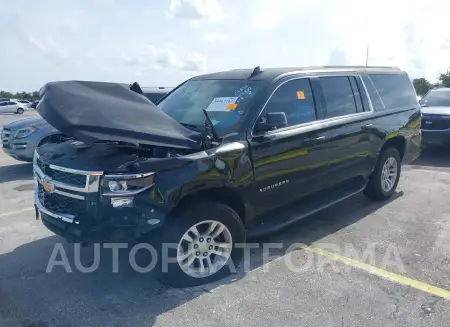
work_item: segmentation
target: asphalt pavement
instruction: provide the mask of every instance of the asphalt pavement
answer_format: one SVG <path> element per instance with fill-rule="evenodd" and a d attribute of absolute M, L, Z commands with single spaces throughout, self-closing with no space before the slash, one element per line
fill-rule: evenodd
<path fill-rule="evenodd" d="M 100 267 L 90 274 L 79 271 L 74 247 L 48 231 L 34 217 L 33 202 L 32 165 L 27 163 L 20 163 L 0 152 L 0 327 L 81 327 L 100 326 L 104 327 L 151 326 L 318 326 L 322 327 L 349 326 L 449 326 L 450 305 L 450 151 L 439 150 L 425 154 L 412 165 L 404 167 L 397 194 L 388 202 L 374 203 L 358 195 L 267 238 L 259 240 L 259 248 L 250 250 L 249 269 L 241 265 L 235 274 L 221 281 L 199 287 L 184 289 L 172 289 L 159 284 L 151 275 L 135 272 L 128 264 L 128 252 L 121 256 L 117 273 L 112 272 L 113 261 L 110 250 L 101 249 Z M 50 273 L 46 271 L 56 244 L 62 244 L 70 267 L 56 266 Z M 95 261 L 93 247 L 81 248 L 81 264 L 87 267 Z M 0 125 L 20 117 L 0 114 Z M 262 247 L 268 245 L 284 247 L 266 252 Z M 288 253 L 285 249 L 297 243 L 299 248 Z"/>

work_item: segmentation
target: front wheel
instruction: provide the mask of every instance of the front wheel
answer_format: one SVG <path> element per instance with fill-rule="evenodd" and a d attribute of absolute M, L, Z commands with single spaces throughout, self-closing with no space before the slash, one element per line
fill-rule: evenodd
<path fill-rule="evenodd" d="M 245 228 L 238 214 L 230 207 L 221 203 L 209 202 L 190 208 L 186 208 L 171 220 L 167 221 L 161 238 L 160 261 L 159 266 L 160 270 L 159 279 L 164 283 L 174 287 L 191 287 L 215 281 L 223 278 L 232 273 L 241 261 L 243 254 L 243 245 L 245 241 Z"/>
<path fill-rule="evenodd" d="M 394 193 L 398 184 L 401 172 L 401 159 L 398 150 L 394 148 L 387 148 L 381 153 L 376 167 L 369 179 L 369 181 L 364 191 L 364 193 L 369 199 L 381 201 L 390 198 Z"/>
<path fill-rule="evenodd" d="M 21 108 L 18 108 L 16 113 L 19 114 L 23 114 L 24 112 L 25 111 Z"/>

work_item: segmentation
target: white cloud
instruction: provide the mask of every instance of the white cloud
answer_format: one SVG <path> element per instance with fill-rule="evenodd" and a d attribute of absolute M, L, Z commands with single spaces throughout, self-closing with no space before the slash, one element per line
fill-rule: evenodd
<path fill-rule="evenodd" d="M 297 15 L 306 12 L 311 1 L 301 0 L 277 0 L 273 1 L 269 0 L 260 0 L 257 2 L 252 2 L 251 10 L 252 12 L 252 23 L 254 28 L 261 30 L 273 30 L 277 28 L 283 20 L 289 19 L 293 15 Z"/>
<path fill-rule="evenodd" d="M 219 33 L 207 33 L 204 35 L 204 39 L 209 42 L 214 42 L 223 41 L 229 39 L 229 37 L 227 34 Z"/>
<path fill-rule="evenodd" d="M 81 79 L 123 81 L 127 82 L 139 76 L 141 85 L 177 85 L 189 75 L 246 67 L 303 66 L 332 64 L 365 65 L 366 47 L 369 46 L 369 64 L 398 66 L 404 69 L 413 77 L 425 77 L 434 81 L 440 71 L 445 71 L 450 64 L 450 30 L 448 26 L 448 5 L 447 0 L 330 0 L 202 0 L 132 1 L 101 0 L 88 2 L 47 0 L 31 2 L 27 0 L 5 1 L 0 12 L 1 44 L 8 44 L 8 51 L 0 51 L 0 85 L 11 90 L 35 90 L 51 79 Z"/>
<path fill-rule="evenodd" d="M 148 46 L 148 48 L 153 55 L 155 64 L 157 69 L 166 68 L 176 68 L 180 69 L 184 71 L 197 72 L 203 72 L 206 68 L 206 58 L 202 55 L 196 52 L 189 52 L 185 49 L 173 43 L 169 43 L 157 48 L 153 46 Z"/>
<path fill-rule="evenodd" d="M 170 18 L 175 18 L 191 20 L 209 20 L 216 21 L 224 19 L 226 16 L 222 10 L 221 6 L 219 4 L 218 0 L 171 0 L 168 13 Z"/>

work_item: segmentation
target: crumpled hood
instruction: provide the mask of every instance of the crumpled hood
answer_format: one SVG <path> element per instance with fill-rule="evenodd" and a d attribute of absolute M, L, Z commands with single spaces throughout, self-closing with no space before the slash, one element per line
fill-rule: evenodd
<path fill-rule="evenodd" d="M 423 107 L 421 108 L 421 112 L 426 115 L 450 115 L 450 107 L 432 106 L 428 107 Z"/>
<path fill-rule="evenodd" d="M 166 114 L 145 97 L 131 90 L 123 84 L 102 82 L 79 81 L 48 82 L 41 90 L 41 100 L 36 109 L 45 120 L 58 130 L 67 135 L 87 143 L 92 143 L 100 141 L 118 141 L 176 148 L 193 149 L 200 149 L 201 134 L 186 128 Z"/>

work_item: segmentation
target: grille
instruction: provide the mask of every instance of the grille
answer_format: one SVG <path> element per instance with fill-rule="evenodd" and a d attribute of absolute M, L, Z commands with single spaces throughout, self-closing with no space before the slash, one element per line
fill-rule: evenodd
<path fill-rule="evenodd" d="M 86 181 L 86 175 L 75 174 L 73 173 L 69 173 L 57 170 L 52 170 L 51 174 L 50 176 L 56 181 L 74 186 L 79 187 L 85 187 Z"/>
<path fill-rule="evenodd" d="M 1 138 L 3 147 L 8 148 L 9 148 L 9 143 L 11 134 L 11 130 L 7 129 L 3 129 L 1 133 Z"/>
<path fill-rule="evenodd" d="M 426 130 L 443 130 L 450 129 L 450 120 L 446 119 L 440 119 L 423 117 L 422 120 L 421 125 L 421 129 Z"/>
<path fill-rule="evenodd" d="M 44 207 L 49 210 L 56 213 L 63 214 L 77 215 L 85 211 L 85 201 L 69 197 L 64 196 L 56 193 L 46 193 L 41 184 L 38 184 L 38 196 L 39 200 Z"/>
<path fill-rule="evenodd" d="M 48 174 L 49 166 L 48 164 L 44 162 L 39 158 L 37 158 L 36 161 L 37 166 L 41 169 L 44 174 Z"/>
<path fill-rule="evenodd" d="M 87 175 L 85 175 L 70 173 L 57 170 L 51 169 L 47 163 L 43 161 L 38 157 L 36 161 L 37 166 L 41 169 L 44 174 L 50 177 L 54 180 L 62 183 L 77 187 L 84 188 L 86 184 Z"/>

